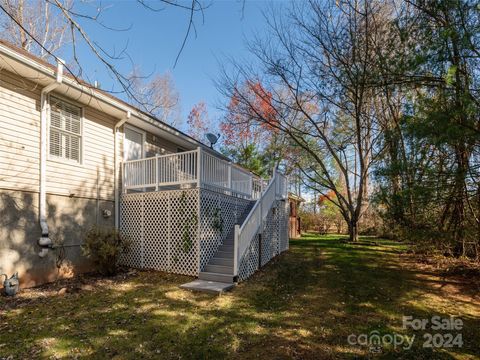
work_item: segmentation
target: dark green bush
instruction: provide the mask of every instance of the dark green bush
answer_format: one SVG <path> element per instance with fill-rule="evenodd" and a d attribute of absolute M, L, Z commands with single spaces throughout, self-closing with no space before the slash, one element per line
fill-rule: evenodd
<path fill-rule="evenodd" d="M 121 253 L 130 251 L 131 241 L 114 228 L 110 227 L 102 227 L 94 226 L 87 232 L 82 249 L 84 255 L 91 259 L 100 272 L 105 275 L 112 275 L 116 273 L 118 269 L 118 259 Z"/>

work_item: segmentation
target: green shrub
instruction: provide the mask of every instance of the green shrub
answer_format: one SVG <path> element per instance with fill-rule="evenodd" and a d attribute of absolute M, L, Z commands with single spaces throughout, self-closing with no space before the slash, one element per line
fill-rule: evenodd
<path fill-rule="evenodd" d="M 108 227 L 102 227 L 94 226 L 87 232 L 82 249 L 84 255 L 91 259 L 100 272 L 105 275 L 112 275 L 116 273 L 118 268 L 118 259 L 121 253 L 130 251 L 131 241 L 114 228 Z"/>

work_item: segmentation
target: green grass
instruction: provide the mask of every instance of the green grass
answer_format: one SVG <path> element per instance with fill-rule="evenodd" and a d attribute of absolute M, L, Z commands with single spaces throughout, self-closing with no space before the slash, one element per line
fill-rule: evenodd
<path fill-rule="evenodd" d="M 336 236 L 319 236 L 310 234 L 298 240 L 292 240 L 290 250 L 274 260 L 249 280 L 236 287 L 232 292 L 219 296 L 181 290 L 177 286 L 188 281 L 189 277 L 153 272 L 140 272 L 135 276 L 90 280 L 96 289 L 69 292 L 61 297 L 49 287 L 42 293 L 37 290 L 24 292 L 15 300 L 0 298 L 0 357 L 27 358 L 115 358 L 119 359 L 164 358 L 200 359 L 205 358 L 299 358 L 406 358 L 410 359 L 451 358 L 467 359 L 477 358 L 480 345 L 480 302 L 469 286 L 458 279 L 441 278 L 434 269 L 419 266 L 402 253 L 407 247 L 387 240 L 376 240 L 377 246 L 348 245 Z M 463 347 L 440 350 L 422 349 L 422 332 L 402 328 L 402 315 L 411 315 L 417 318 L 456 315 L 463 319 Z M 369 347 L 348 345 L 347 338 L 350 334 L 366 334 L 376 330 L 382 335 L 396 333 L 416 337 L 413 347 L 409 352 L 386 345 L 375 354 Z"/>

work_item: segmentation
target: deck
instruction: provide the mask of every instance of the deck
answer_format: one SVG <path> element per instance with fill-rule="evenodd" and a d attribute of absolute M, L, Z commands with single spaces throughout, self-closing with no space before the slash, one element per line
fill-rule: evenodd
<path fill-rule="evenodd" d="M 135 160 L 126 161 L 122 163 L 123 175 L 122 187 L 124 193 L 157 191 L 177 189 L 186 189 L 195 187 L 209 189 L 231 195 L 253 200 L 258 199 L 266 185 L 267 181 L 262 179 L 251 172 L 239 166 L 208 153 L 199 148 L 195 150 L 185 152 L 163 155 Z"/>
<path fill-rule="evenodd" d="M 196 150 L 123 162 L 123 174 L 120 219 L 121 230 L 133 241 L 132 251 L 121 260 L 124 265 L 140 268 L 153 269 L 201 277 L 200 280 L 221 282 L 230 284 L 247 278 L 272 258 L 288 248 L 288 227 L 287 178 L 274 169 L 272 179 L 264 180 L 249 171 L 198 148 Z"/>

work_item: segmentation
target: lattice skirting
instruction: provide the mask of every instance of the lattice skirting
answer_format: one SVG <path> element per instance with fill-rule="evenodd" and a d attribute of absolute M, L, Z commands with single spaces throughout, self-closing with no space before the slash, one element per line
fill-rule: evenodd
<path fill-rule="evenodd" d="M 199 189 L 195 189 L 166 191 L 122 195 L 121 204 L 121 231 L 132 240 L 132 247 L 130 252 L 122 256 L 120 262 L 125 265 L 138 268 L 154 269 L 189 275 L 197 275 L 199 266 L 199 228 L 198 224 L 199 214 Z"/>
<path fill-rule="evenodd" d="M 241 216 L 251 201 L 236 197 L 213 191 L 202 189 L 200 192 L 200 227 L 199 231 L 200 235 L 200 270 L 203 270 L 205 266 L 215 254 L 218 248 L 227 237 L 233 236 L 234 225 L 236 224 L 237 218 Z"/>
<path fill-rule="evenodd" d="M 121 231 L 132 240 L 132 247 L 129 253 L 122 256 L 120 262 L 125 265 L 137 268 L 153 269 L 189 275 L 197 275 L 214 255 L 227 236 L 232 236 L 233 229 L 237 219 L 245 210 L 249 204 L 248 200 L 205 189 L 187 189 L 155 192 L 123 194 L 121 200 Z"/>
<path fill-rule="evenodd" d="M 280 253 L 288 249 L 288 204 L 284 201 L 276 201 L 274 206 L 268 214 L 263 228 L 260 232 L 261 236 L 257 235 L 246 251 L 240 262 L 239 275 L 239 280 L 245 280 L 258 270 L 260 266 L 263 266 Z"/>

